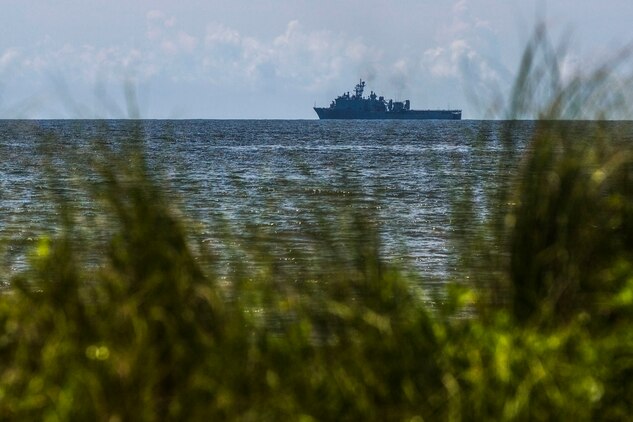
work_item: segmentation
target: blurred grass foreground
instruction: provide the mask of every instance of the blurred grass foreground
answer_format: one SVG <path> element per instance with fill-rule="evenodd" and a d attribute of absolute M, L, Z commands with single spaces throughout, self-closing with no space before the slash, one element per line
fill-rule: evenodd
<path fill-rule="evenodd" d="M 84 185 L 85 191 L 99 206 L 91 223 L 63 194 L 51 202 L 59 211 L 61 230 L 42 234 L 30 252 L 28 264 L 0 294 L 0 420 L 382 420 L 625 420 L 633 414 L 633 148 L 611 125 L 598 122 L 581 126 L 559 120 L 584 116 L 592 109 L 598 118 L 620 103 L 606 68 L 591 76 L 563 82 L 549 59 L 538 59 L 547 48 L 537 36 L 526 52 L 510 109 L 517 115 L 526 112 L 536 91 L 550 92 L 518 176 L 488 192 L 493 206 L 485 219 L 468 219 L 469 194 L 455 202 L 457 247 L 463 266 L 453 280 L 447 280 L 446 294 L 432 306 L 411 283 L 412 275 L 385 259 L 371 207 L 354 207 L 355 196 L 325 208 L 313 203 L 315 222 L 297 237 L 275 236 L 254 224 L 238 231 L 220 218 L 211 242 L 193 243 L 188 224 L 148 175 L 141 148 L 130 133 L 130 147 L 118 151 L 102 149 L 88 160 L 99 177 Z M 513 155 L 512 122 L 508 122 L 499 169 Z M 302 252 L 293 252 L 293 242 L 302 242 Z"/>

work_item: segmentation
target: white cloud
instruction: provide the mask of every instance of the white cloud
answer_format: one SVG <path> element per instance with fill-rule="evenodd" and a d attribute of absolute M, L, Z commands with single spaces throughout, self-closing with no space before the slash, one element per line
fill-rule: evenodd
<path fill-rule="evenodd" d="M 391 66 L 390 73 L 390 81 L 395 88 L 399 91 L 401 91 L 407 88 L 410 80 L 411 80 L 410 70 L 410 66 L 409 62 L 405 59 L 399 59 Z M 401 92 L 398 92 L 398 96 L 402 94 Z"/>
<path fill-rule="evenodd" d="M 172 16 L 168 16 L 163 12 L 159 10 L 152 10 L 146 14 L 146 18 L 147 28 L 146 35 L 149 41 L 157 43 L 160 47 L 160 50 L 168 55 L 176 55 L 182 53 L 193 53 L 198 45 L 198 38 L 183 30 L 178 30 L 176 26 L 176 19 Z"/>
<path fill-rule="evenodd" d="M 14 63 L 19 56 L 18 50 L 14 48 L 9 48 L 3 52 L 0 56 L 0 70 L 6 68 L 13 63 Z"/>
<path fill-rule="evenodd" d="M 479 53 L 464 39 L 459 39 L 452 41 L 448 47 L 439 47 L 427 50 L 424 54 L 422 64 L 433 76 L 447 78 L 455 78 L 467 82 L 487 83 L 499 81 L 499 75 Z"/>
<path fill-rule="evenodd" d="M 452 77 L 457 76 L 456 68 L 449 58 L 451 56 L 446 53 L 445 47 L 437 47 L 436 48 L 430 49 L 424 52 L 422 65 L 428 69 L 433 76 L 442 77 Z"/>
<path fill-rule="evenodd" d="M 225 44 L 232 44 L 236 45 L 240 43 L 241 39 L 239 32 L 224 25 L 219 23 L 208 24 L 206 30 L 205 43 L 206 45 Z"/>
<path fill-rule="evenodd" d="M 10 48 L 6 50 L 5 51 L 1 56 L 0 54 L 0 68 L 5 67 L 12 63 L 18 56 L 18 50 L 14 48 Z"/>
<path fill-rule="evenodd" d="M 146 17 L 149 20 L 156 20 L 164 18 L 164 14 L 162 11 L 158 10 L 152 10 L 147 12 Z"/>
<path fill-rule="evenodd" d="M 462 14 L 467 12 L 468 10 L 467 1 L 465 0 L 458 0 L 453 6 L 452 10 L 454 14 Z"/>
<path fill-rule="evenodd" d="M 163 27 L 162 23 L 165 18 L 164 12 L 157 10 L 151 10 L 146 15 L 146 22 L 147 26 L 146 35 L 148 39 L 152 40 L 156 40 L 162 35 L 163 31 Z"/>
<path fill-rule="evenodd" d="M 372 49 L 365 44 L 361 40 L 357 39 L 349 42 L 346 49 L 346 57 L 354 61 L 358 61 L 366 59 L 369 55 L 373 53 Z M 322 48 L 328 48 L 325 44 Z M 324 44 L 326 42 L 320 41 Z"/>
<path fill-rule="evenodd" d="M 301 36 L 300 34 L 298 35 L 297 34 L 299 27 L 299 23 L 296 19 L 288 23 L 284 34 L 276 37 L 273 43 L 276 46 L 281 47 L 290 45 L 293 40 L 291 39 L 297 36 Z"/>
<path fill-rule="evenodd" d="M 326 82 L 339 76 L 346 65 L 351 69 L 356 69 L 371 56 L 379 56 L 380 52 L 374 50 L 358 39 L 348 39 L 338 34 L 328 31 L 305 31 L 297 20 L 291 20 L 286 26 L 285 30 L 280 34 L 267 41 L 241 34 L 236 30 L 221 24 L 211 24 L 206 29 L 204 69 L 213 81 L 221 80 L 256 86 L 282 80 L 286 86 L 310 90 L 322 89 Z"/>
<path fill-rule="evenodd" d="M 170 36 L 165 36 L 160 43 L 161 50 L 169 55 L 184 54 L 189 54 L 194 52 L 198 44 L 197 38 L 183 31 L 179 31 L 179 32 Z"/>
<path fill-rule="evenodd" d="M 492 32 L 496 32 L 492 26 L 490 22 L 491 21 L 481 19 L 476 17 L 474 20 L 475 22 L 474 26 L 478 29 L 484 29 L 488 30 Z"/>
<path fill-rule="evenodd" d="M 422 68 L 432 77 L 447 80 L 454 80 L 459 82 L 470 91 L 477 91 L 490 89 L 495 89 L 502 79 L 499 73 L 499 67 L 490 62 L 490 58 L 496 56 L 495 52 L 497 44 L 496 30 L 491 22 L 481 18 L 470 8 L 468 0 L 460 0 L 453 4 L 452 11 L 452 19 L 438 30 L 436 38 L 442 41 L 437 45 L 425 50 L 419 62 Z"/>
<path fill-rule="evenodd" d="M 190 53 L 194 51 L 198 43 L 197 38 L 181 30 L 178 34 L 178 42 L 180 47 L 185 51 Z"/>
<path fill-rule="evenodd" d="M 20 70 L 19 74 L 26 79 L 39 76 L 52 76 L 72 79 L 76 83 L 82 83 L 89 86 L 106 81 L 115 81 L 120 82 L 131 80 L 139 82 L 157 74 L 157 65 L 151 61 L 152 54 L 136 48 L 108 47 L 99 48 L 89 45 L 75 46 L 66 44 L 56 49 L 47 49 L 43 51 L 31 51 L 19 61 Z"/>

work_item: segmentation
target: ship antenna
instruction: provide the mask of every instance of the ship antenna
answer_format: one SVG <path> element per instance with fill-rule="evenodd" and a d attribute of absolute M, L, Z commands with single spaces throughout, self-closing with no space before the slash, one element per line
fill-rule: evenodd
<path fill-rule="evenodd" d="M 362 98 L 362 96 L 364 89 L 365 83 L 361 78 L 359 82 L 360 83 L 356 85 L 355 90 L 355 94 L 356 98 Z"/>

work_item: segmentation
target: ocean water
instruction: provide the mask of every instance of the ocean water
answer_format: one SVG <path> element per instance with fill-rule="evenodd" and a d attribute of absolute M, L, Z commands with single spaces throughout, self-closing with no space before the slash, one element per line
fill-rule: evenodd
<path fill-rule="evenodd" d="M 59 121 L 0 121 L 0 232 L 6 241 L 5 259 L 10 267 L 19 270 L 30 246 L 42 234 L 58 230 L 59 209 L 55 205 L 54 198 L 61 196 L 83 208 L 87 217 L 98 214 L 95 204 L 81 205 L 86 199 L 83 184 L 93 176 L 89 164 L 103 147 L 124 151 L 127 143 L 140 143 L 144 149 L 150 173 L 172 201 L 174 207 L 194 228 L 194 236 L 203 241 L 212 236 L 218 215 L 235 223 L 248 222 L 288 232 L 314 218 L 305 205 L 341 201 L 370 209 L 379 227 L 386 255 L 411 265 L 427 283 L 442 283 L 456 266 L 456 253 L 451 241 L 456 215 L 465 211 L 455 206 L 465 194 L 471 194 L 475 206 L 469 218 L 483 218 L 490 211 L 488 197 L 504 179 L 515 177 L 519 164 L 518 157 L 528 144 L 535 127 L 535 122 L 464 121 L 249 121 L 245 120 L 225 121 L 212 120 L 82 121 Z"/>

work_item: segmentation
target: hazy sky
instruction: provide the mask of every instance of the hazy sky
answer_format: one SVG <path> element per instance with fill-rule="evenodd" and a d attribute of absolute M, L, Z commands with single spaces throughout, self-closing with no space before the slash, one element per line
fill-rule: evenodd
<path fill-rule="evenodd" d="M 481 117 L 482 110 L 475 106 L 472 97 L 484 103 L 510 87 L 523 49 L 537 20 L 545 20 L 554 41 L 567 37 L 571 40 L 565 56 L 560 58 L 564 73 L 599 63 L 633 41 L 633 0 L 557 0 L 553 1 L 505 0 L 399 0 L 395 1 L 363 0 L 230 0 L 3 0 L 0 18 L 0 117 L 123 117 L 127 115 L 124 87 L 131 87 L 137 94 L 142 118 L 316 118 L 312 105 L 327 105 L 337 95 L 351 90 L 360 77 L 368 81 L 368 87 L 389 98 L 411 99 L 412 108 L 463 108 L 465 118 Z"/>

